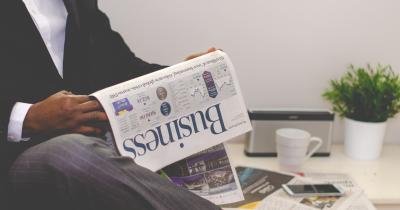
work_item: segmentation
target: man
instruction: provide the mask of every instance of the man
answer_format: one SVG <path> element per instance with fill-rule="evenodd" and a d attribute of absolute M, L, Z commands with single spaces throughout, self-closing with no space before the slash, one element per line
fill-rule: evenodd
<path fill-rule="evenodd" d="M 99 89 L 163 68 L 162 66 L 148 63 L 136 57 L 126 45 L 120 35 L 112 30 L 108 19 L 98 8 L 96 0 L 2 0 L 0 8 L 0 134 L 0 164 L 1 168 L 0 187 L 0 209 L 97 209 L 219 209 L 211 203 L 162 179 L 156 174 L 133 163 L 131 159 L 118 156 L 114 150 L 100 137 L 105 133 L 104 125 L 108 120 L 98 102 L 90 99 L 87 95 Z"/>

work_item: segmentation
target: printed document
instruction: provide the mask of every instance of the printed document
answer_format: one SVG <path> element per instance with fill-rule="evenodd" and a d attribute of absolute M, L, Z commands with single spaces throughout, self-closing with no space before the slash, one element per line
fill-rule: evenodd
<path fill-rule="evenodd" d="M 221 51 L 217 51 L 119 84 L 99 91 L 92 94 L 102 105 L 109 119 L 116 147 L 120 155 L 131 157 L 137 164 L 156 172 L 166 167 L 170 169 L 182 169 L 181 171 L 161 170 L 161 175 L 169 179 L 176 184 L 186 188 L 199 195 L 217 204 L 225 204 L 243 200 L 243 194 L 235 170 L 231 167 L 228 156 L 222 143 L 251 130 L 251 125 L 234 68 L 227 54 Z"/>

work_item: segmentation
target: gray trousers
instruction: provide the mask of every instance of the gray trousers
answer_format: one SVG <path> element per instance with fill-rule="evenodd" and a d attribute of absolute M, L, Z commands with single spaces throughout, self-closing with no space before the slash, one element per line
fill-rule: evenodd
<path fill-rule="evenodd" d="M 211 210 L 220 208 L 184 189 L 176 186 L 158 175 L 136 164 L 129 158 L 121 157 L 102 139 L 75 134 L 57 137 L 37 145 L 22 153 L 14 163 L 9 173 L 9 182 L 11 190 L 12 204 L 16 209 L 49 210 L 140 210 L 150 209 L 171 210 Z"/>

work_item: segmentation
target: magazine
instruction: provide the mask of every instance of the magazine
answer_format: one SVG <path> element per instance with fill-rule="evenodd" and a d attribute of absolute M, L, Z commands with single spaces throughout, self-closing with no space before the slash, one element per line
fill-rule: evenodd
<path fill-rule="evenodd" d="M 294 177 L 294 176 L 286 174 L 265 170 L 253 168 L 245 167 L 236 167 L 236 171 L 238 175 L 240 183 L 244 196 L 244 200 L 239 202 L 229 204 L 222 207 L 227 208 L 234 208 L 253 209 L 265 198 L 281 188 L 281 185 L 290 182 Z"/>
<path fill-rule="evenodd" d="M 218 204 L 237 202 L 244 198 L 235 172 L 230 165 L 229 158 L 222 143 L 230 139 L 243 134 L 251 130 L 251 125 L 235 72 L 234 68 L 227 54 L 221 51 L 217 51 L 119 84 L 99 91 L 92 94 L 102 105 L 109 119 L 116 148 L 120 155 L 131 157 L 137 164 L 154 171 L 168 167 L 160 172 L 175 183 L 179 184 Z M 173 171 L 174 167 L 186 170 L 187 171 Z"/>

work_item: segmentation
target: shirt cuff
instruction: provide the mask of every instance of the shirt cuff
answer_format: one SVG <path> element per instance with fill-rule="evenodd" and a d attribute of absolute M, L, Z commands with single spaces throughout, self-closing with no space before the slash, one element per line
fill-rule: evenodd
<path fill-rule="evenodd" d="M 32 105 L 32 104 L 17 102 L 14 106 L 12 110 L 8 127 L 8 141 L 13 142 L 27 141 L 31 138 L 22 138 L 22 136 L 23 124 L 28 111 Z"/>

